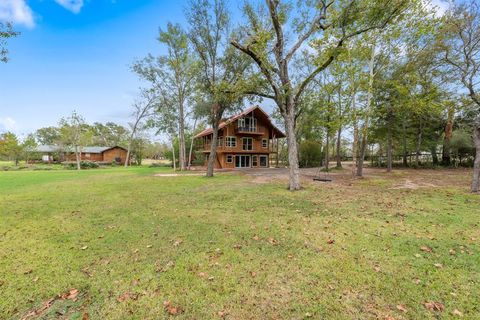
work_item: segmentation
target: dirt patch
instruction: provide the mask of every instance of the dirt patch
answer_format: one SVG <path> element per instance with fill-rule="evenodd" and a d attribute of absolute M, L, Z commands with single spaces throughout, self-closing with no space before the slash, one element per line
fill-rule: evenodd
<path fill-rule="evenodd" d="M 182 174 L 172 173 L 170 174 L 156 174 L 153 176 L 158 177 L 171 177 L 188 176 L 201 176 L 206 174 L 204 173 L 196 173 Z"/>

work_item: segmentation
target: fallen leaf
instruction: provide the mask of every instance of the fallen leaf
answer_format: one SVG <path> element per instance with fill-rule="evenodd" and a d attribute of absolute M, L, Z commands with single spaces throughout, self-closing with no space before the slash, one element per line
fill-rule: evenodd
<path fill-rule="evenodd" d="M 335 242 L 335 240 L 331 239 L 326 242 L 329 244 L 334 244 Z"/>
<path fill-rule="evenodd" d="M 174 247 L 178 247 L 179 245 L 183 243 L 183 241 L 181 240 L 176 240 L 173 244 Z"/>
<path fill-rule="evenodd" d="M 422 246 L 421 248 L 420 246 L 420 250 L 424 252 L 428 252 L 431 253 L 432 251 L 432 249 L 430 247 L 426 246 Z"/>
<path fill-rule="evenodd" d="M 424 304 L 425 308 L 426 308 L 430 311 L 437 311 L 442 312 L 444 309 L 444 305 L 442 303 L 438 302 L 431 301 L 429 302 L 425 302 Z"/>
<path fill-rule="evenodd" d="M 449 251 L 450 255 L 455 255 L 456 253 L 456 251 L 454 249 L 450 249 Z"/>
<path fill-rule="evenodd" d="M 377 266 L 374 266 L 373 268 L 375 272 L 380 272 L 381 270 L 381 268 Z"/>
<path fill-rule="evenodd" d="M 75 300 L 79 293 L 78 289 L 72 289 L 67 293 L 66 293 L 63 295 L 62 296 L 63 299 L 71 300 Z"/>
<path fill-rule="evenodd" d="M 278 243 L 278 241 L 271 237 L 268 239 L 268 242 L 273 245 L 277 245 Z"/>
<path fill-rule="evenodd" d="M 443 265 L 439 263 L 435 263 L 434 266 L 437 268 L 443 268 Z"/>
<path fill-rule="evenodd" d="M 84 313 L 82 317 L 82 320 L 89 320 L 89 314 L 88 313 Z"/>
<path fill-rule="evenodd" d="M 396 308 L 400 311 L 406 313 L 408 311 L 405 305 L 399 304 L 401 305 L 397 305 Z"/>
<path fill-rule="evenodd" d="M 176 306 L 171 306 L 173 305 L 169 302 L 171 301 L 164 301 L 163 306 L 164 304 L 164 309 L 171 315 L 176 315 L 182 312 L 182 309 L 180 307 Z"/>
<path fill-rule="evenodd" d="M 217 311 L 219 312 L 217 313 L 219 317 L 224 318 L 225 318 L 228 313 L 224 310 L 219 310 L 221 311 Z"/>
<path fill-rule="evenodd" d="M 29 269 L 25 271 L 24 270 L 23 274 L 29 274 L 33 272 L 33 270 L 31 269 Z"/>
<path fill-rule="evenodd" d="M 152 248 L 154 246 L 150 245 L 145 246 L 148 248 Z"/>
<path fill-rule="evenodd" d="M 242 245 L 238 244 L 236 244 L 236 246 L 235 244 L 233 248 L 236 249 L 241 249 L 242 247 Z"/>
<path fill-rule="evenodd" d="M 421 258 L 422 257 L 421 254 L 415 254 L 416 259 L 417 258 Z"/>
<path fill-rule="evenodd" d="M 459 317 L 463 317 L 463 313 L 458 310 L 459 309 L 454 309 L 452 312 L 452 314 Z"/>
<path fill-rule="evenodd" d="M 83 250 L 86 250 L 88 247 L 89 246 L 84 246 L 79 249 Z"/>

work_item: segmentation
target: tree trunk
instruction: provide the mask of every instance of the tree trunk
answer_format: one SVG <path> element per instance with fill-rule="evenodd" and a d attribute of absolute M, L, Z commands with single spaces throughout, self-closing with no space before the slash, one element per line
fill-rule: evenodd
<path fill-rule="evenodd" d="M 301 189 L 300 180 L 297 143 L 295 131 L 295 117 L 294 113 L 290 109 L 283 115 L 284 117 L 287 140 L 288 148 L 289 174 L 289 184 L 288 189 L 292 191 Z"/>
<path fill-rule="evenodd" d="M 341 158 L 341 140 L 342 126 L 339 126 L 339 128 L 337 132 L 336 151 L 336 166 L 337 168 L 341 168 L 342 167 Z"/>
<path fill-rule="evenodd" d="M 207 168 L 207 172 L 206 176 L 209 177 L 213 177 L 214 173 L 214 169 L 216 158 L 218 132 L 219 124 L 219 120 L 215 119 L 213 125 L 212 124 L 213 132 L 212 137 L 210 155 L 209 153 Z"/>
<path fill-rule="evenodd" d="M 480 168 L 480 116 L 479 116 L 475 119 L 474 123 L 473 136 L 473 140 L 475 145 L 476 151 L 474 163 L 473 175 L 471 187 L 471 192 L 475 193 L 479 191 Z"/>
<path fill-rule="evenodd" d="M 355 118 L 353 124 L 353 134 L 352 153 L 352 163 L 353 161 L 352 168 L 352 177 L 355 177 L 356 175 L 356 169 L 358 158 L 357 159 L 358 149 L 358 126 Z"/>
<path fill-rule="evenodd" d="M 416 150 L 415 161 L 415 165 L 418 169 L 420 163 L 419 160 L 420 155 L 421 151 L 422 135 L 423 131 L 422 126 L 422 122 L 420 122 L 417 133 L 417 139 Z"/>
<path fill-rule="evenodd" d="M 404 116 L 402 123 L 403 139 L 403 153 L 402 158 L 403 166 L 406 167 L 408 166 L 408 162 L 407 157 L 408 153 L 407 148 L 407 141 L 406 124 L 406 120 Z"/>
<path fill-rule="evenodd" d="M 173 170 L 176 171 L 176 160 L 175 151 L 174 142 L 174 138 L 173 136 L 171 140 L 172 150 L 173 166 Z"/>
<path fill-rule="evenodd" d="M 80 154 L 79 147 L 77 146 L 75 146 L 75 152 L 76 158 L 77 170 L 81 170 L 80 158 Z"/>
<path fill-rule="evenodd" d="M 326 139 L 325 156 L 325 171 L 328 172 L 329 170 L 329 138 L 328 129 L 327 131 Z"/>
<path fill-rule="evenodd" d="M 454 107 L 449 107 L 448 111 L 447 122 L 446 127 L 445 125 L 444 137 L 442 153 L 442 165 L 448 166 L 451 164 L 450 149 L 450 141 L 452 137 L 453 131 Z"/>
<path fill-rule="evenodd" d="M 432 164 L 435 166 L 437 166 L 439 161 L 438 160 L 437 152 L 436 147 L 436 145 L 433 145 L 431 148 L 432 160 Z"/>
<path fill-rule="evenodd" d="M 387 172 L 391 172 L 392 170 L 392 130 L 390 125 L 388 125 L 387 128 Z"/>
<path fill-rule="evenodd" d="M 372 45 L 370 58 L 369 65 L 369 80 L 367 96 L 366 109 L 367 107 L 364 123 L 362 127 L 362 142 L 360 148 L 359 162 L 357 169 L 357 176 L 362 177 L 363 175 L 363 164 L 366 150 L 368 130 L 369 124 L 369 118 L 373 96 L 373 83 L 375 74 L 374 73 L 374 68 L 376 52 L 375 51 L 376 46 L 375 37 L 373 37 L 373 41 L 374 41 Z"/>
<path fill-rule="evenodd" d="M 190 144 L 189 152 L 188 163 L 188 170 L 190 170 L 192 161 L 193 146 L 194 140 L 194 133 L 196 129 L 197 118 L 195 118 L 194 121 L 192 136 Z"/>
<path fill-rule="evenodd" d="M 184 108 L 183 103 L 180 103 L 179 108 L 179 124 L 178 122 L 179 129 L 179 160 L 180 170 L 182 171 L 186 170 L 186 154 L 185 133 L 185 129 L 184 112 Z"/>

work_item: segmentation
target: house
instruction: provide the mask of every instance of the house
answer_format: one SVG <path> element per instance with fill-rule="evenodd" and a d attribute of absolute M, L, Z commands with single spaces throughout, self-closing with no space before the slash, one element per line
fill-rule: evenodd
<path fill-rule="evenodd" d="M 92 146 L 90 147 L 81 147 L 81 161 L 89 161 L 103 163 L 110 163 L 115 162 L 119 164 L 124 164 L 127 157 L 127 150 L 124 148 L 119 146 L 107 147 Z M 70 148 L 68 149 L 61 148 L 60 146 L 43 145 L 35 148 L 32 151 L 42 155 L 42 161 L 47 162 L 53 162 L 55 156 L 61 161 L 76 161 L 76 155 Z"/>
<path fill-rule="evenodd" d="M 215 168 L 219 169 L 232 168 L 264 168 L 269 167 L 271 162 L 275 159 L 278 166 L 278 138 L 285 138 L 285 134 L 276 127 L 272 122 L 268 114 L 258 106 L 253 106 L 240 113 L 235 115 L 220 123 L 219 127 L 217 149 L 217 158 L 215 164 Z M 207 160 L 210 151 L 213 134 L 212 127 L 201 132 L 194 137 L 197 141 L 197 145 L 204 154 Z"/>

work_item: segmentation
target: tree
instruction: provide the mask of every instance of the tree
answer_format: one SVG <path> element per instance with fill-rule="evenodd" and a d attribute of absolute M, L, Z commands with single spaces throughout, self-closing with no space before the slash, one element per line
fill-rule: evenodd
<path fill-rule="evenodd" d="M 217 141 L 219 125 L 225 113 L 234 109 L 242 102 L 244 95 L 257 85 L 254 79 L 245 76 L 251 64 L 250 60 L 243 55 L 239 55 L 233 47 L 229 46 L 231 25 L 231 19 L 224 0 L 192 0 L 186 13 L 190 28 L 188 34 L 200 62 L 200 72 L 198 80 L 199 87 L 200 103 L 205 106 L 203 115 L 208 118 L 213 130 L 213 135 L 210 153 L 208 158 L 207 177 L 212 177 L 216 158 Z"/>
<path fill-rule="evenodd" d="M 132 145 L 135 139 L 138 130 L 145 126 L 145 120 L 147 120 L 153 115 L 154 111 L 157 106 L 158 102 L 158 97 L 152 90 L 148 90 L 142 89 L 139 97 L 133 104 L 133 110 L 132 114 L 133 122 L 129 123 L 130 127 L 130 134 L 128 138 L 127 155 L 126 160 L 124 165 L 126 168 L 130 164 L 130 160 Z"/>
<path fill-rule="evenodd" d="M 61 134 L 59 128 L 51 126 L 50 127 L 46 127 L 36 130 L 35 134 L 34 134 L 39 143 L 43 145 L 54 145 L 59 143 L 61 139 Z"/>
<path fill-rule="evenodd" d="M 146 58 L 136 63 L 133 68 L 135 72 L 148 81 L 150 81 L 158 93 L 171 100 L 169 104 L 173 109 L 178 122 L 179 152 L 179 156 L 180 170 L 185 170 L 187 162 L 185 140 L 185 126 L 188 109 L 187 105 L 192 96 L 195 88 L 195 78 L 198 71 L 198 64 L 195 60 L 190 47 L 187 34 L 180 25 L 176 24 L 168 23 L 167 30 L 160 30 L 158 40 L 167 47 L 167 54 L 156 58 L 150 55 Z"/>
<path fill-rule="evenodd" d="M 18 36 L 20 34 L 19 33 L 13 30 L 13 28 L 12 24 L 8 22 L 6 23 L 0 22 L 0 61 L 5 63 L 8 62 L 8 50 L 6 49 L 7 39 Z"/>
<path fill-rule="evenodd" d="M 21 156 L 23 152 L 23 148 L 15 134 L 11 132 L 6 132 L 0 135 L 0 154 L 9 159 L 14 161 L 17 167 Z"/>
<path fill-rule="evenodd" d="M 84 118 L 75 111 L 68 117 L 62 118 L 59 123 L 61 140 L 66 147 L 74 151 L 76 158 L 77 170 L 81 170 L 81 157 L 82 147 L 88 144 L 91 139 L 91 132 L 85 122 Z"/>
<path fill-rule="evenodd" d="M 21 146 L 24 153 L 24 159 L 27 164 L 28 164 L 30 154 L 37 145 L 37 143 L 34 135 L 33 134 L 29 134 L 23 141 Z"/>
<path fill-rule="evenodd" d="M 457 77 L 457 82 L 463 86 L 468 93 L 469 97 L 476 106 L 476 117 L 473 124 L 473 139 L 476 150 L 471 188 L 471 192 L 478 192 L 480 185 L 480 81 L 480 4 L 473 0 L 464 3 L 454 4 L 444 16 L 444 23 L 439 33 L 439 39 L 440 47 L 443 53 L 442 59 L 450 69 Z"/>
<path fill-rule="evenodd" d="M 254 10 L 254 4 L 247 4 L 243 7 L 249 23 L 243 28 L 243 39 L 235 39 L 230 42 L 233 46 L 251 58 L 257 66 L 259 71 L 268 85 L 268 91 L 256 90 L 252 93 L 258 96 L 273 99 L 276 103 L 284 120 L 287 138 L 289 165 L 289 190 L 299 190 L 300 187 L 297 141 L 295 134 L 295 120 L 299 111 L 299 102 L 305 90 L 317 76 L 323 72 L 337 57 L 341 52 L 344 45 L 348 40 L 367 31 L 384 27 L 401 13 L 407 2 L 402 0 L 380 1 L 306 1 L 298 2 L 295 7 L 286 2 L 278 0 L 266 0 L 266 6 L 260 6 L 258 10 Z M 313 50 L 319 50 L 315 68 L 307 74 L 295 73 L 291 65 L 297 54 L 309 41 Z M 323 34 L 323 38 L 318 37 Z"/>
<path fill-rule="evenodd" d="M 128 140 L 128 136 L 129 132 L 124 126 L 111 122 L 103 123 L 96 122 L 90 125 L 93 137 L 92 140 L 92 144 L 96 146 L 100 146 L 111 147 L 119 145 L 120 146 L 124 146 Z"/>

